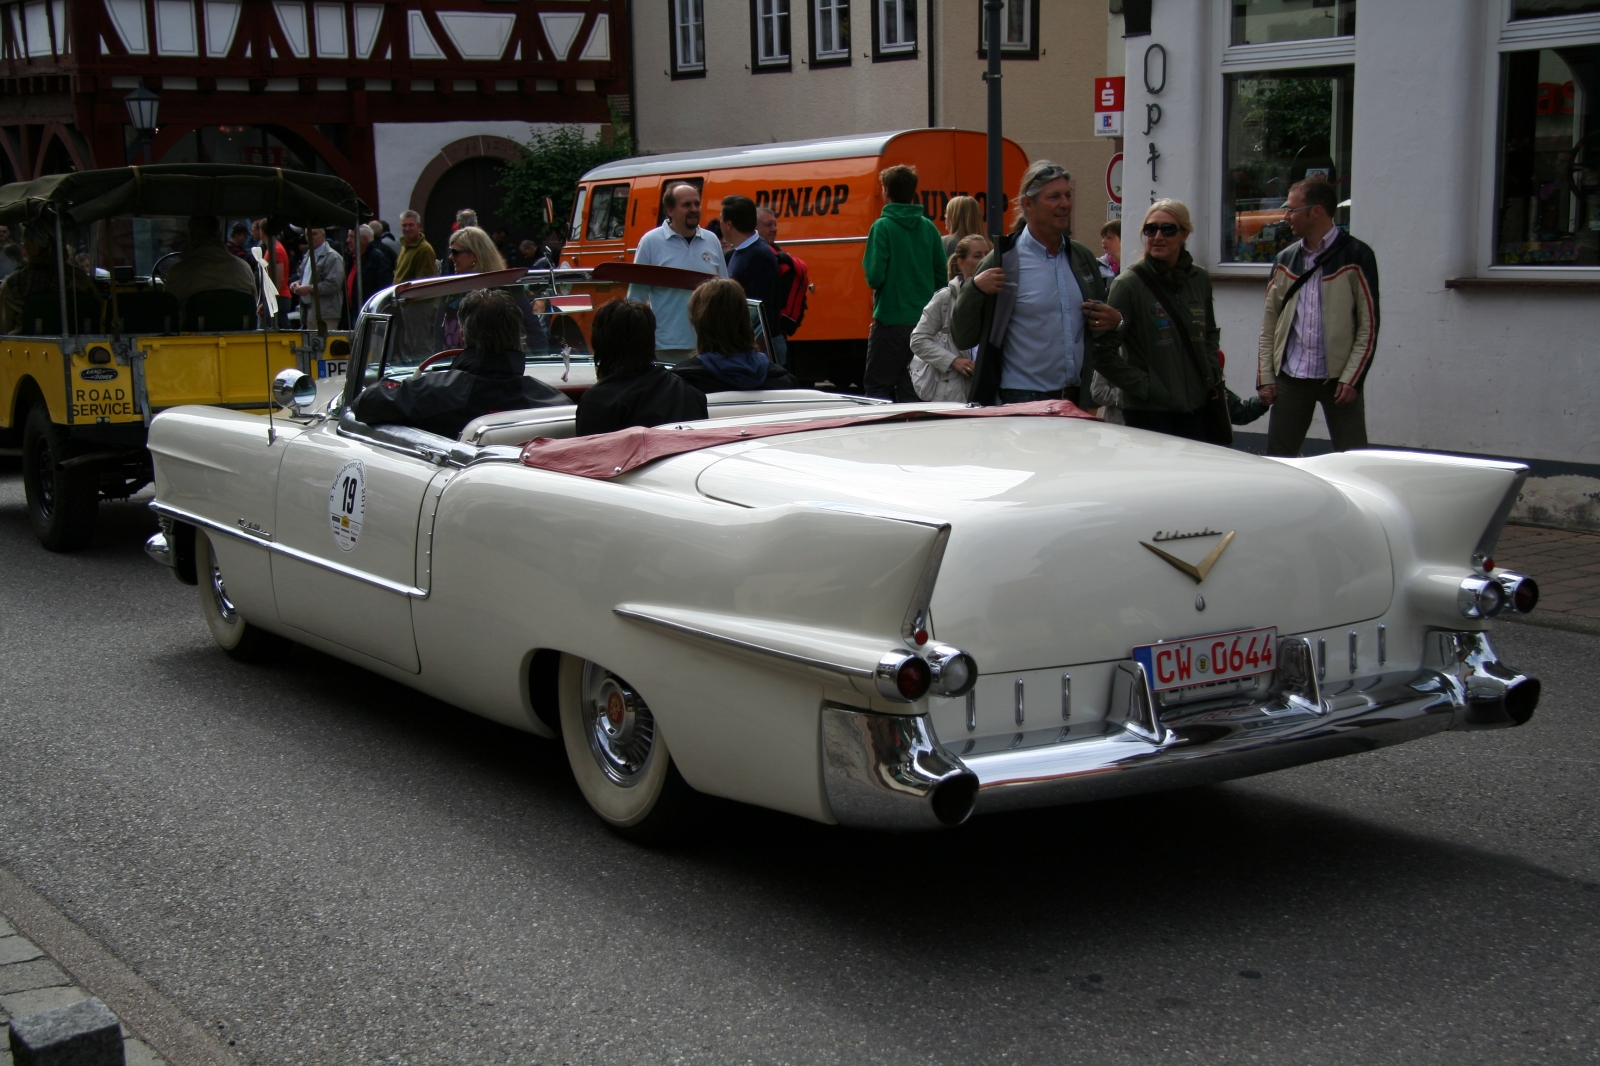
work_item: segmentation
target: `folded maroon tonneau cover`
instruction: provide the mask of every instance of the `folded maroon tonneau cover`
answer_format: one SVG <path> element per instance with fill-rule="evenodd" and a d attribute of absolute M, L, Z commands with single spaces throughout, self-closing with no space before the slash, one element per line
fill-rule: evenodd
<path fill-rule="evenodd" d="M 535 438 L 523 447 L 520 461 L 529 467 L 603 480 L 620 475 L 654 460 L 735 442 L 772 436 L 888 422 L 948 418 L 1032 417 L 1060 417 L 1096 420 L 1068 400 L 1046 400 L 996 407 L 981 407 L 941 410 L 878 408 L 856 415 L 753 425 L 682 429 L 666 427 L 633 427 L 613 432 L 569 439 Z"/>

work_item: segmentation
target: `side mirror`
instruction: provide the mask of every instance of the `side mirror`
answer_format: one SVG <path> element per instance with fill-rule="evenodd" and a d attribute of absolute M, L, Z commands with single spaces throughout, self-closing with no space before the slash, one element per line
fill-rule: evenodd
<path fill-rule="evenodd" d="M 311 377 L 294 368 L 286 368 L 278 373 L 273 382 L 272 391 L 273 401 L 279 406 L 290 410 L 297 414 L 301 409 L 311 406 L 315 401 L 317 389 L 315 382 Z"/>

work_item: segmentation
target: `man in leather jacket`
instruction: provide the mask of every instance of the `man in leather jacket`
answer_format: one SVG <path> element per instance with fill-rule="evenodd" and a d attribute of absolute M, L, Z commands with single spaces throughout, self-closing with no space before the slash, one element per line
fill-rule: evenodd
<path fill-rule="evenodd" d="M 512 296 L 502 290 L 491 289 L 472 292 L 461 302 L 464 350 L 456 357 L 448 370 L 419 373 L 403 381 L 384 381 L 365 388 L 352 407 L 355 418 L 370 425 L 404 424 L 455 439 L 474 418 L 499 411 L 567 405 L 572 402 L 554 387 L 526 376 L 522 317 Z"/>

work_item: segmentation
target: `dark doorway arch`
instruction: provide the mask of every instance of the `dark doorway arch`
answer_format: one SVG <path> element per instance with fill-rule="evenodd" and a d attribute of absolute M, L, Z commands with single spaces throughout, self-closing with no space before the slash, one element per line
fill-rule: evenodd
<path fill-rule="evenodd" d="M 478 156 L 460 161 L 441 174 L 428 194 L 423 220 L 425 231 L 438 254 L 444 256 L 457 210 L 469 207 L 477 211 L 480 227 L 491 234 L 500 227 L 506 230 L 508 243 L 513 248 L 524 239 L 538 239 L 536 227 L 511 224 L 504 214 L 505 193 L 497 184 L 507 162 L 501 158 Z"/>

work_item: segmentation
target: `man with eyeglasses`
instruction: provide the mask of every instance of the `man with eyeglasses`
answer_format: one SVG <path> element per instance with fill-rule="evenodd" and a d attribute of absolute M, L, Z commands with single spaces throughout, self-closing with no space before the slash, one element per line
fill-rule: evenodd
<path fill-rule="evenodd" d="M 1378 274 L 1373 250 L 1334 224 L 1337 196 L 1333 185 L 1318 178 L 1291 185 L 1285 207 L 1285 219 L 1298 241 L 1277 255 L 1268 291 L 1259 343 L 1258 391 L 1263 401 L 1272 405 L 1266 453 L 1274 456 L 1299 457 L 1316 408 L 1320 405 L 1335 449 L 1342 451 L 1367 446 L 1362 390 L 1375 351 L 1379 322 Z"/>
<path fill-rule="evenodd" d="M 728 273 L 719 239 L 711 231 L 700 227 L 701 195 L 695 185 L 671 181 L 663 191 L 662 208 L 665 217 L 661 225 L 642 235 L 633 261 L 637 264 L 673 267 L 726 277 Z M 629 287 L 628 299 L 649 304 L 656 318 L 656 356 L 658 361 L 673 365 L 695 354 L 696 337 L 688 316 L 689 290 L 635 284 Z"/>
<path fill-rule="evenodd" d="M 1017 220 L 1012 234 L 1002 237 L 958 296 L 951 320 L 952 337 L 958 350 L 979 346 L 968 394 L 969 401 L 987 405 L 1017 403 L 1056 398 L 1078 401 L 1080 388 L 1089 385 L 1095 348 L 1107 346 L 1114 352 L 1122 315 L 1105 301 L 1108 286 L 1091 249 L 1070 238 L 1074 187 L 1067 170 L 1046 160 L 1037 160 L 1024 172 L 1016 205 Z"/>

